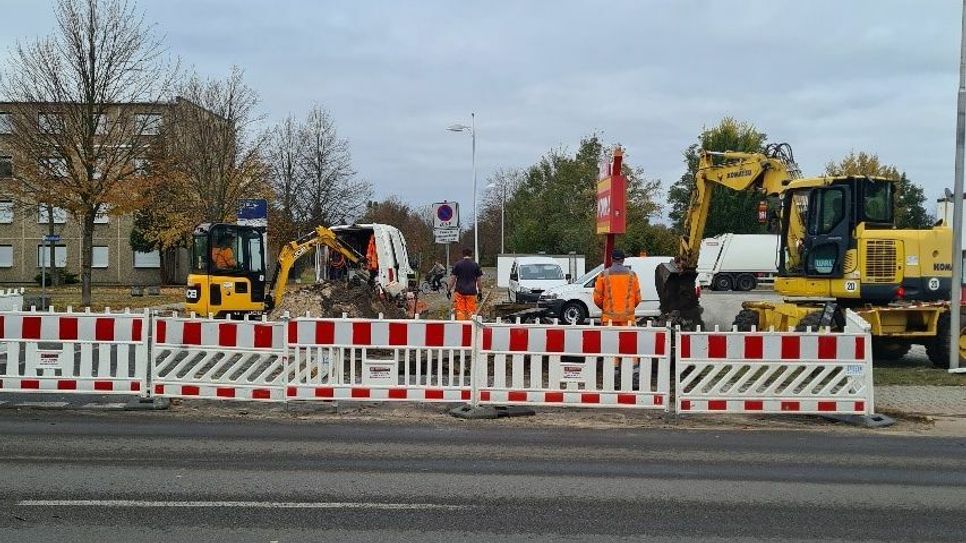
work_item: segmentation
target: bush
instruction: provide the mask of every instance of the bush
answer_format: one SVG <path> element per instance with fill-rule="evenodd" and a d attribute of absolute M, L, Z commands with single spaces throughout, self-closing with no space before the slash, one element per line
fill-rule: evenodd
<path fill-rule="evenodd" d="M 57 268 L 56 270 L 48 269 L 47 274 L 47 279 L 46 281 L 49 286 L 52 282 L 52 275 L 56 273 L 59 280 L 59 284 L 64 285 L 76 284 L 79 283 L 79 275 L 70 272 L 64 268 Z M 41 273 L 37 273 L 34 278 L 34 280 L 39 286 L 41 283 Z"/>

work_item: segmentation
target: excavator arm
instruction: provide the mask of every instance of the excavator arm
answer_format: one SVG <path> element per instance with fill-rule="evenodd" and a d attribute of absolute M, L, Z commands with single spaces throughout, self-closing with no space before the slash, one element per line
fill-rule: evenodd
<path fill-rule="evenodd" d="M 674 261 L 659 267 L 655 276 L 661 313 L 700 323 L 700 308 L 695 290 L 696 268 L 700 246 L 709 214 L 712 195 L 718 186 L 737 192 L 754 191 L 768 196 L 781 194 L 792 181 L 801 176 L 789 146 L 785 144 L 771 144 L 761 153 L 701 151 L 693 190 L 684 225 L 685 233 L 681 236 L 678 254 Z"/>
<path fill-rule="evenodd" d="M 303 236 L 297 240 L 291 241 L 284 245 L 278 255 L 276 269 L 269 285 L 265 303 L 266 311 L 270 311 L 282 297 L 288 280 L 291 269 L 298 260 L 312 249 L 323 246 L 342 254 L 350 264 L 358 264 L 366 259 L 365 257 L 341 241 L 332 230 L 322 226 L 318 226 L 311 232 Z"/>

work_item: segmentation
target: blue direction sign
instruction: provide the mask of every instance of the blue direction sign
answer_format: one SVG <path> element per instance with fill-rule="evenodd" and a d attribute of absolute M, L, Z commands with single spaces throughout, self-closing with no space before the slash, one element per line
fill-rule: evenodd
<path fill-rule="evenodd" d="M 50 235 L 45 235 L 43 239 L 46 242 L 51 243 L 55 243 L 60 241 L 61 240 L 61 236 L 57 234 L 54 234 Z"/>
<path fill-rule="evenodd" d="M 263 199 L 246 199 L 240 201 L 237 217 L 238 224 L 259 227 L 267 227 L 267 222 L 268 210 L 267 201 Z"/>

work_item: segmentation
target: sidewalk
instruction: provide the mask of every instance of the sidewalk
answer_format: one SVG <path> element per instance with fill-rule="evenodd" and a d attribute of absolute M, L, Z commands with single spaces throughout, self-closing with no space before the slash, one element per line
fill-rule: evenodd
<path fill-rule="evenodd" d="M 966 386 L 875 386 L 875 404 L 877 411 L 890 412 L 900 411 L 906 413 L 928 415 L 966 417 Z"/>

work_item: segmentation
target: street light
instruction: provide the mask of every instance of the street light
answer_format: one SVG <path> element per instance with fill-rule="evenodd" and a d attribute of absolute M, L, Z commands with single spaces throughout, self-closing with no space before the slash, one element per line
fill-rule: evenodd
<path fill-rule="evenodd" d="M 475 113 L 471 113 L 471 125 L 455 124 L 448 126 L 447 130 L 455 132 L 469 132 L 472 140 L 472 165 L 473 187 L 473 204 L 474 226 L 474 257 L 478 263 L 480 261 L 479 246 L 478 237 L 479 239 L 479 228 L 477 208 L 477 180 L 475 158 L 476 139 L 475 120 Z"/>
<path fill-rule="evenodd" d="M 505 215 L 506 193 L 506 183 L 491 182 L 484 188 L 489 189 L 497 188 L 498 185 L 502 185 L 501 202 L 501 244 L 500 253 L 505 254 Z"/>

